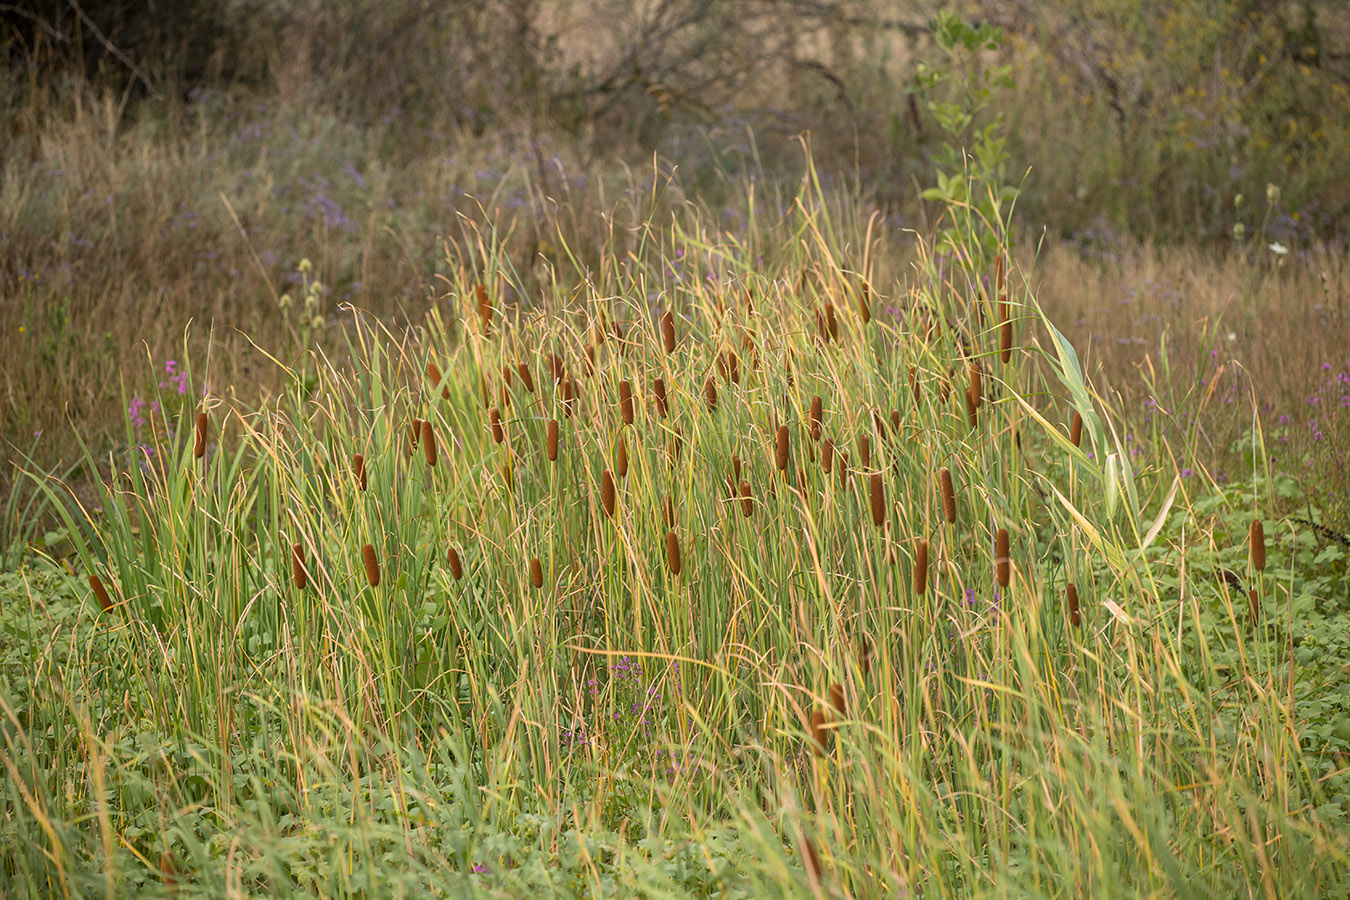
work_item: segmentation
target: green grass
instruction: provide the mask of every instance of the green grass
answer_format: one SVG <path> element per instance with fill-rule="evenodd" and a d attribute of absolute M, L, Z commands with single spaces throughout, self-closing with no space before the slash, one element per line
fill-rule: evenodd
<path fill-rule="evenodd" d="M 1006 279 L 1013 344 L 1002 361 L 998 304 L 969 301 L 994 262 L 973 250 L 1004 225 L 955 215 L 964 253 L 939 261 L 925 252 L 903 278 L 854 239 L 863 211 L 824 194 L 809 167 L 788 214 L 732 240 L 692 203 L 667 216 L 618 215 L 595 259 L 574 258 L 565 243 L 525 281 L 485 226 L 454 246 L 446 297 L 406 334 L 356 315 L 340 354 L 305 353 L 278 363 L 281 391 L 257 405 L 196 384 L 106 463 L 87 448 L 86 468 L 106 473 L 106 490 L 89 506 L 45 480 L 74 552 L 4 577 L 0 891 L 14 896 L 154 893 L 337 896 L 1213 896 L 1347 896 L 1345 675 L 1335 664 L 1350 598 L 1338 548 L 1273 513 L 1277 491 L 1261 455 L 1229 485 L 1180 479 L 1188 457 L 1132 467 L 1122 419 L 1082 377 L 1074 348 L 1042 315 L 1027 273 L 1014 266 Z M 617 472 L 620 440 L 629 459 L 612 518 L 602 509 L 602 472 Z M 1245 541 L 1252 518 L 1265 521 L 1270 560 L 1254 571 Z M 437 464 L 408 446 L 413 419 L 431 422 Z M 945 521 L 936 473 L 947 466 L 957 485 L 956 522 Z M 995 532 L 1009 532 L 1009 583 L 996 583 Z M 971 423 L 965 396 L 972 364 L 981 367 L 983 399 Z M 752 499 L 749 517 L 726 483 L 737 462 Z M 929 542 L 930 575 L 919 589 L 913 571 L 919 539 Z M 88 588 L 91 573 L 108 585 L 115 607 L 103 613 Z M 634 423 L 624 424 L 617 386 L 627 379 L 635 392 Z M 1082 623 L 1073 625 L 1063 597 L 1071 582 L 1082 597 Z M 822 443 L 809 437 L 808 409 L 823 398 Z M 210 420 L 203 458 L 193 454 L 198 410 Z M 1075 409 L 1087 420 L 1081 449 L 1067 438 Z M 660 315 L 675 317 L 676 348 L 664 350 Z M 544 453 L 550 420 L 562 437 L 556 462 Z M 562 360 L 570 390 L 549 376 L 549 353 Z M 652 399 L 655 378 L 668 386 L 668 417 Z M 293 544 L 300 545 L 307 585 L 293 581 Z M 787 468 L 778 470 L 778 428 L 788 428 Z M 369 543 L 381 569 L 375 587 L 362 554 Z M 495 442 L 487 406 L 500 410 L 503 441 Z M 355 453 L 366 458 L 366 490 L 352 471 Z M 667 555 L 671 533 L 681 548 L 678 574 Z M 476 285 L 494 308 L 485 328 Z M 876 527 L 871 485 L 885 492 Z M 501 303 L 505 283 L 526 300 Z"/>

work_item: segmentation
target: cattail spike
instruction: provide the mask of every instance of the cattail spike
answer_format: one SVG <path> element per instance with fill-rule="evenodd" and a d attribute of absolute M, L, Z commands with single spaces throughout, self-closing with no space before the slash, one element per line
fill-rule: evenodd
<path fill-rule="evenodd" d="M 622 418 L 625 424 L 631 425 L 634 420 L 634 410 L 631 381 L 623 380 L 619 384 L 619 390 L 621 413 Z"/>
<path fill-rule="evenodd" d="M 1000 527 L 996 534 L 996 575 L 999 586 L 1006 589 L 1009 583 L 1011 566 L 1010 561 L 1009 536 L 1006 529 Z"/>
<path fill-rule="evenodd" d="M 1081 414 L 1076 411 L 1072 420 L 1070 431 L 1070 440 L 1075 447 L 1080 447 L 1083 427 L 1083 420 Z"/>
<path fill-rule="evenodd" d="M 115 605 L 104 585 L 99 577 L 95 574 L 89 574 L 88 581 L 91 588 L 103 612 L 108 613 L 113 610 Z"/>
<path fill-rule="evenodd" d="M 943 507 L 944 517 L 948 523 L 954 523 L 956 519 L 956 506 L 954 489 L 950 469 L 942 466 L 939 470 L 939 481 Z"/>
<path fill-rule="evenodd" d="M 297 589 L 302 590 L 306 587 L 307 581 L 307 577 L 304 560 L 304 550 L 302 544 L 297 542 L 292 544 L 292 565 L 293 583 Z"/>
<path fill-rule="evenodd" d="M 1249 530 L 1250 558 L 1253 569 L 1259 572 L 1264 570 L 1266 566 L 1266 551 L 1263 522 L 1258 518 L 1252 521 Z"/>
<path fill-rule="evenodd" d="M 543 574 L 541 562 L 538 558 L 531 558 L 529 562 L 529 574 L 531 583 L 534 588 L 538 589 L 543 586 Z"/>
<path fill-rule="evenodd" d="M 607 469 L 602 472 L 602 506 L 607 516 L 611 518 L 614 516 L 616 505 L 616 493 L 615 482 L 610 470 Z"/>
<path fill-rule="evenodd" d="M 495 443 L 500 444 L 504 441 L 504 431 L 502 425 L 500 411 L 496 406 L 489 409 L 489 419 L 492 436 Z"/>
<path fill-rule="evenodd" d="M 425 461 L 428 467 L 435 467 L 437 460 L 437 443 L 434 432 L 432 423 L 428 420 L 423 420 L 421 430 L 421 442 L 424 453 Z"/>
<path fill-rule="evenodd" d="M 669 311 L 665 311 L 662 317 L 662 331 L 663 343 L 665 352 L 669 355 L 675 353 L 676 343 L 676 335 L 673 314 Z"/>
<path fill-rule="evenodd" d="M 375 549 L 372 544 L 368 543 L 363 546 L 362 551 L 367 578 L 368 582 L 371 587 L 379 587 L 381 576 L 379 563 Z"/>
<path fill-rule="evenodd" d="M 710 411 L 715 411 L 717 403 L 717 391 L 713 380 L 710 376 L 705 382 L 704 391 L 706 405 Z"/>
<path fill-rule="evenodd" d="M 925 539 L 919 539 L 916 546 L 916 559 L 914 571 L 914 587 L 917 594 L 921 595 L 925 593 L 928 580 L 929 552 L 929 542 Z"/>
<path fill-rule="evenodd" d="M 547 427 L 546 448 L 546 454 L 549 461 L 556 461 L 558 456 L 559 436 L 559 427 L 556 419 L 551 419 L 548 423 Z"/>
<path fill-rule="evenodd" d="M 668 529 L 673 527 L 675 523 L 675 511 L 672 497 L 668 494 L 664 500 L 663 508 L 664 520 Z"/>
<path fill-rule="evenodd" d="M 811 738 L 816 754 L 821 757 L 825 756 L 827 751 L 825 726 L 826 722 L 826 716 L 823 710 L 817 709 L 811 714 L 810 727 Z M 818 872 L 819 864 L 817 860 L 815 866 Z M 814 856 L 814 849 L 811 854 Z"/>
<path fill-rule="evenodd" d="M 885 509 L 884 486 L 881 473 L 875 473 L 870 476 L 870 503 L 873 522 L 879 528 L 884 526 L 886 520 Z"/>
<path fill-rule="evenodd" d="M 822 444 L 821 453 L 821 465 L 823 472 L 827 475 L 832 474 L 835 445 L 831 439 L 825 439 Z"/>
<path fill-rule="evenodd" d="M 983 379 L 982 368 L 979 361 L 971 362 L 969 369 L 970 385 L 970 394 L 975 408 L 977 409 L 981 406 L 983 397 Z"/>
<path fill-rule="evenodd" d="M 830 704 L 839 718 L 843 718 L 846 713 L 846 702 L 844 690 L 842 685 L 838 683 L 833 683 L 829 690 L 829 698 Z"/>
<path fill-rule="evenodd" d="M 663 418 L 668 417 L 668 400 L 665 382 L 660 378 L 656 378 L 653 384 L 653 393 L 657 403 L 657 408 L 659 415 Z"/>
<path fill-rule="evenodd" d="M 1000 355 L 1002 363 L 1007 364 L 1010 360 L 1012 351 L 1013 335 L 1013 331 L 1012 324 L 1010 320 L 1005 319 L 1001 325 L 1000 340 Z"/>
<path fill-rule="evenodd" d="M 195 432 L 194 459 L 201 459 L 205 456 L 206 449 L 208 426 L 208 416 L 203 410 L 196 415 Z"/>
<path fill-rule="evenodd" d="M 860 434 L 858 440 L 858 448 L 860 455 L 860 460 L 862 468 L 869 468 L 871 463 L 871 453 L 870 440 L 866 434 Z"/>
<path fill-rule="evenodd" d="M 517 372 L 527 392 L 532 394 L 536 392 L 531 372 L 524 362 L 517 362 Z"/>
<path fill-rule="evenodd" d="M 457 581 L 462 579 L 463 573 L 462 562 L 460 556 L 455 547 L 452 545 L 448 548 L 447 557 L 447 561 L 452 575 Z"/>
<path fill-rule="evenodd" d="M 629 462 L 626 439 L 620 436 L 617 444 L 615 457 L 615 471 L 619 478 L 625 478 L 628 472 Z"/>
<path fill-rule="evenodd" d="M 1081 613 L 1077 588 L 1075 584 L 1071 583 L 1067 585 L 1066 594 L 1070 623 L 1075 627 L 1081 626 Z"/>
<path fill-rule="evenodd" d="M 367 480 L 364 454 L 357 453 L 353 455 L 353 469 L 358 485 L 359 490 L 364 492 L 367 488 Z"/>
<path fill-rule="evenodd" d="M 428 361 L 426 368 L 426 373 L 434 391 L 437 386 L 441 386 L 441 395 L 444 400 L 450 399 L 450 390 L 448 384 L 442 384 L 443 381 L 442 372 L 434 361 Z"/>
<path fill-rule="evenodd" d="M 475 292 L 478 310 L 482 323 L 483 330 L 485 334 L 489 331 L 491 325 L 493 312 L 489 299 L 486 286 L 479 282 L 475 287 Z"/>
<path fill-rule="evenodd" d="M 739 491 L 743 515 L 747 519 L 753 515 L 753 500 L 750 495 L 750 488 L 748 481 L 742 480 L 739 485 Z"/>
<path fill-rule="evenodd" d="M 412 456 L 417 450 L 420 440 L 422 419 L 414 417 L 409 426 L 408 433 L 408 441 L 407 452 L 408 456 Z"/>
<path fill-rule="evenodd" d="M 674 531 L 671 530 L 666 533 L 666 544 L 668 565 L 673 575 L 677 576 L 681 575 L 682 563 L 680 545 L 678 538 Z"/>
<path fill-rule="evenodd" d="M 822 433 L 823 419 L 823 402 L 821 396 L 815 396 L 812 400 L 808 419 L 810 436 L 813 441 L 819 441 Z"/>
<path fill-rule="evenodd" d="M 786 425 L 780 425 L 777 431 L 776 440 L 776 466 L 780 472 L 786 471 L 789 458 L 789 432 Z"/>

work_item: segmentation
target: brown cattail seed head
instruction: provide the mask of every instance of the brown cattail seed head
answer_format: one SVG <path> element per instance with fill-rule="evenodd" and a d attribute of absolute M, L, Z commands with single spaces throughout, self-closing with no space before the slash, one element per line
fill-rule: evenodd
<path fill-rule="evenodd" d="M 680 546 L 678 538 L 674 531 L 672 530 L 667 532 L 666 537 L 666 544 L 668 564 L 671 571 L 676 576 L 680 575 L 682 568 L 682 563 Z"/>
<path fill-rule="evenodd" d="M 863 323 L 866 324 L 870 322 L 871 315 L 870 310 L 870 286 L 868 282 L 864 280 L 861 285 L 860 296 L 860 312 Z"/>
<path fill-rule="evenodd" d="M 409 425 L 407 455 L 412 456 L 415 452 L 420 442 L 422 419 L 415 417 Z"/>
<path fill-rule="evenodd" d="M 527 392 L 534 394 L 535 388 L 531 372 L 524 362 L 518 362 L 516 368 L 519 376 Z"/>
<path fill-rule="evenodd" d="M 741 474 L 741 461 L 738 455 L 733 454 L 732 459 L 732 475 L 733 481 L 739 481 Z"/>
<path fill-rule="evenodd" d="M 1083 420 L 1080 412 L 1075 412 L 1071 425 L 1070 432 L 1070 440 L 1075 447 L 1080 447 L 1083 427 Z"/>
<path fill-rule="evenodd" d="M 849 460 L 847 452 L 840 452 L 837 456 L 835 469 L 837 470 L 841 489 L 847 489 L 849 486 L 849 472 L 848 470 Z"/>
<path fill-rule="evenodd" d="M 950 523 L 954 523 L 956 519 L 956 504 L 953 484 L 950 469 L 942 466 L 939 470 L 939 479 L 944 518 Z"/>
<path fill-rule="evenodd" d="M 631 382 L 627 380 L 622 380 L 619 384 L 619 390 L 621 413 L 622 418 L 625 424 L 632 425 L 634 418 L 634 411 Z"/>
<path fill-rule="evenodd" d="M 1256 589 L 1252 587 L 1249 591 L 1248 597 L 1249 601 L 1250 614 L 1253 620 L 1259 619 L 1261 612 L 1260 598 Z"/>
<path fill-rule="evenodd" d="M 612 518 L 615 512 L 616 504 L 616 495 L 615 482 L 613 476 L 609 470 L 604 470 L 602 473 L 601 493 L 602 497 L 602 505 L 606 515 Z"/>
<path fill-rule="evenodd" d="M 658 413 L 663 418 L 668 417 L 668 399 L 664 379 L 656 378 L 653 384 L 653 392 L 656 400 Z"/>
<path fill-rule="evenodd" d="M 776 465 L 779 471 L 786 471 L 789 458 L 789 432 L 786 425 L 780 425 L 777 430 L 776 441 Z"/>
<path fill-rule="evenodd" d="M 825 323 L 830 340 L 837 340 L 838 336 L 838 325 L 835 310 L 832 302 L 827 302 L 825 306 Z"/>
<path fill-rule="evenodd" d="M 898 409 L 892 409 L 890 412 L 890 417 L 892 432 L 892 436 L 899 436 L 900 430 L 901 415 Z"/>
<path fill-rule="evenodd" d="M 353 455 L 353 469 L 358 484 L 359 490 L 365 491 L 367 487 L 367 482 L 365 460 L 363 454 L 358 453 Z"/>
<path fill-rule="evenodd" d="M 1081 613 L 1077 588 L 1075 584 L 1069 583 L 1066 589 L 1066 595 L 1070 621 L 1073 626 L 1077 627 L 1081 626 Z"/>
<path fill-rule="evenodd" d="M 825 439 L 822 444 L 821 453 L 821 464 L 823 472 L 827 475 L 832 473 L 835 445 L 831 439 Z"/>
<path fill-rule="evenodd" d="M 489 420 L 493 439 L 495 443 L 500 444 L 504 441 L 504 431 L 502 426 L 500 412 L 496 406 L 489 409 Z"/>
<path fill-rule="evenodd" d="M 823 402 L 821 397 L 815 396 L 812 400 L 810 408 L 809 419 L 809 431 L 811 439 L 816 441 L 820 440 L 822 432 L 823 416 Z"/>
<path fill-rule="evenodd" d="M 558 454 L 559 428 L 558 423 L 556 419 L 552 419 L 547 423 L 546 434 L 546 452 L 547 458 L 551 461 L 556 461 Z"/>
<path fill-rule="evenodd" d="M 421 428 L 421 442 L 426 463 L 430 467 L 435 467 L 437 460 L 437 444 L 432 424 L 429 420 L 423 420 Z"/>
<path fill-rule="evenodd" d="M 826 752 L 826 733 L 825 728 L 826 716 L 823 710 L 816 709 L 811 715 L 810 724 L 811 739 L 814 745 L 814 750 L 818 756 L 824 756 Z M 815 865 L 818 870 L 818 860 Z"/>
<path fill-rule="evenodd" d="M 846 703 L 844 690 L 841 684 L 836 683 L 831 685 L 829 692 L 829 697 L 830 703 L 839 718 L 845 717 L 846 712 Z"/>
<path fill-rule="evenodd" d="M 426 372 L 433 389 L 438 386 L 442 386 L 442 373 L 434 361 L 428 361 L 426 368 Z M 448 400 L 450 396 L 449 385 L 443 385 L 441 392 L 442 398 Z"/>
<path fill-rule="evenodd" d="M 1000 338 L 1000 349 L 1001 361 L 1005 364 L 1010 361 L 1013 341 L 1013 329 L 1011 321 L 1005 318 L 1001 325 Z"/>
<path fill-rule="evenodd" d="M 969 427 L 975 427 L 977 423 L 977 415 L 978 403 L 970 387 L 967 387 L 965 391 L 965 398 Z"/>
<path fill-rule="evenodd" d="M 858 440 L 858 447 L 862 467 L 866 468 L 870 467 L 871 459 L 871 452 L 870 441 L 866 434 L 861 434 Z"/>
<path fill-rule="evenodd" d="M 664 349 L 667 354 L 673 354 L 676 346 L 676 336 L 674 320 L 672 313 L 666 310 L 662 317 L 662 333 Z"/>
<path fill-rule="evenodd" d="M 529 573 L 532 586 L 537 589 L 542 587 L 543 583 L 543 574 L 541 562 L 538 558 L 531 558 L 529 562 Z"/>
<path fill-rule="evenodd" d="M 585 348 L 585 371 L 587 375 L 593 374 L 595 370 L 596 355 L 594 345 L 587 345 Z"/>
<path fill-rule="evenodd" d="M 704 387 L 705 401 L 710 411 L 715 411 L 717 403 L 717 391 L 713 380 L 710 376 L 706 381 Z"/>
<path fill-rule="evenodd" d="M 575 411 L 576 399 L 576 386 L 574 380 L 569 377 L 562 384 L 563 403 L 565 416 L 569 418 L 573 417 Z"/>
<path fill-rule="evenodd" d="M 923 595 L 926 591 L 926 587 L 928 580 L 929 544 L 926 539 L 920 539 L 916 546 L 916 559 L 914 573 L 914 586 L 916 594 Z"/>
<path fill-rule="evenodd" d="M 363 546 L 362 551 L 367 578 L 368 582 L 371 587 L 378 587 L 381 577 L 379 564 L 375 549 L 372 544 L 367 543 Z"/>
<path fill-rule="evenodd" d="M 302 590 L 306 587 L 307 579 L 304 561 L 304 553 L 302 544 L 297 542 L 292 544 L 292 567 L 293 581 L 296 588 Z"/>
<path fill-rule="evenodd" d="M 807 873 L 810 880 L 814 883 L 821 881 L 823 872 L 817 851 L 811 839 L 804 834 L 799 834 L 799 855 L 801 856 L 803 868 Z"/>
<path fill-rule="evenodd" d="M 753 500 L 750 495 L 750 488 L 748 481 L 742 480 L 739 485 L 739 490 L 743 515 L 746 518 L 750 518 L 753 513 Z"/>
<path fill-rule="evenodd" d="M 884 486 L 881 473 L 875 473 L 870 476 L 870 503 L 873 522 L 878 527 L 882 527 L 885 523 L 885 509 Z"/>
<path fill-rule="evenodd" d="M 96 574 L 90 574 L 88 580 L 91 588 L 103 612 L 110 612 L 114 609 L 114 604 L 108 592 L 99 578 Z"/>
<path fill-rule="evenodd" d="M 617 444 L 616 450 L 615 471 L 620 478 L 626 477 L 629 466 L 628 452 L 625 438 L 620 437 Z"/>
<path fill-rule="evenodd" d="M 1009 538 L 1007 529 L 999 528 L 996 534 L 996 574 L 999 587 L 1007 589 L 1010 578 L 1010 561 Z"/>
<path fill-rule="evenodd" d="M 475 286 L 475 292 L 479 315 L 482 321 L 483 329 L 485 333 L 489 330 L 492 320 L 492 307 L 489 300 L 486 286 L 480 283 Z"/>
<path fill-rule="evenodd" d="M 1257 571 L 1264 571 L 1266 564 L 1266 552 L 1263 523 L 1261 519 L 1253 519 L 1249 531 L 1250 555 L 1252 567 Z"/>
<path fill-rule="evenodd" d="M 453 545 L 448 548 L 447 559 L 452 576 L 457 580 L 462 579 L 463 574 L 462 561 L 455 547 Z"/>
<path fill-rule="evenodd" d="M 200 459 L 204 457 L 206 450 L 206 446 L 208 426 L 208 419 L 205 412 L 199 412 L 196 417 L 195 439 L 194 452 L 194 458 Z"/>
<path fill-rule="evenodd" d="M 983 397 L 983 380 L 982 369 L 979 362 L 972 362 L 969 369 L 970 383 L 970 392 L 971 398 L 976 409 L 980 407 Z"/>

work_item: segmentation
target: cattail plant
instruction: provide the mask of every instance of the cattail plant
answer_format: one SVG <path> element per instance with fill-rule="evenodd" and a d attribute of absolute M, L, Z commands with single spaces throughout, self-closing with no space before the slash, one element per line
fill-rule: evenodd
<path fill-rule="evenodd" d="M 668 530 L 666 536 L 666 541 L 667 559 L 670 570 L 673 575 L 677 576 L 681 575 L 682 565 L 681 551 L 679 540 L 676 534 L 673 530 Z"/>
<path fill-rule="evenodd" d="M 461 580 L 463 576 L 463 570 L 461 558 L 455 547 L 452 545 L 448 547 L 447 560 L 450 571 L 455 580 Z"/>
<path fill-rule="evenodd" d="M 921 595 L 925 593 L 928 580 L 929 554 L 929 542 L 925 539 L 918 539 L 916 547 L 916 559 L 914 571 L 914 587 L 916 594 Z"/>
<path fill-rule="evenodd" d="M 421 428 L 421 442 L 425 460 L 428 467 L 435 467 L 437 460 L 437 444 L 432 423 L 428 420 L 423 420 Z"/>
<path fill-rule="evenodd" d="M 909 366 L 908 379 L 912 395 L 915 408 L 917 409 L 920 404 L 920 392 L 917 374 L 917 366 Z"/>
<path fill-rule="evenodd" d="M 837 454 L 835 469 L 837 470 L 840 486 L 840 488 L 846 490 L 849 486 L 849 458 L 847 452 L 841 452 Z"/>
<path fill-rule="evenodd" d="M 663 313 L 661 322 L 663 342 L 665 352 L 669 355 L 675 353 L 676 343 L 676 336 L 674 319 L 670 310 Z"/>
<path fill-rule="evenodd" d="M 532 586 L 537 589 L 542 588 L 543 584 L 543 574 L 541 562 L 538 558 L 531 558 L 529 562 L 529 575 Z"/>
<path fill-rule="evenodd" d="M 663 418 L 667 418 L 669 414 L 668 399 L 665 382 L 662 378 L 656 378 L 653 383 L 653 394 L 655 398 L 659 415 Z"/>
<path fill-rule="evenodd" d="M 870 477 L 870 502 L 873 524 L 879 528 L 885 524 L 885 509 L 884 486 L 881 473 L 873 473 Z"/>
<path fill-rule="evenodd" d="M 978 361 L 974 361 L 970 364 L 969 371 L 970 384 L 969 388 L 971 401 L 976 409 L 980 407 L 983 397 L 983 378 L 982 367 Z"/>
<path fill-rule="evenodd" d="M 1075 447 L 1080 447 L 1083 427 L 1083 420 L 1081 414 L 1076 411 L 1073 417 L 1070 430 L 1070 440 Z"/>
<path fill-rule="evenodd" d="M 302 590 L 306 587 L 307 581 L 303 547 L 301 543 L 297 542 L 292 544 L 291 555 L 293 582 L 297 589 Z"/>
<path fill-rule="evenodd" d="M 1266 550 L 1263 523 L 1259 518 L 1252 520 L 1249 530 L 1250 558 L 1251 564 L 1254 570 L 1259 572 L 1264 571 L 1266 564 Z"/>
<path fill-rule="evenodd" d="M 511 398 L 511 389 L 513 378 L 513 373 L 510 365 L 502 365 L 502 379 L 499 393 L 501 409 L 505 409 L 510 406 Z"/>
<path fill-rule="evenodd" d="M 478 283 L 475 287 L 475 292 L 478 310 L 482 323 L 483 330 L 485 334 L 489 331 L 491 325 L 493 312 L 488 296 L 487 288 L 484 284 Z"/>
<path fill-rule="evenodd" d="M 619 382 L 619 391 L 621 415 L 624 423 L 629 425 L 633 424 L 634 418 L 634 408 L 631 382 L 625 379 Z"/>
<path fill-rule="evenodd" d="M 409 426 L 408 433 L 407 455 L 412 456 L 416 451 L 420 443 L 422 419 L 414 417 Z"/>
<path fill-rule="evenodd" d="M 812 884 L 817 884 L 821 881 L 823 872 L 818 854 L 812 840 L 802 832 L 798 837 L 799 849 L 799 854 L 802 860 L 802 864 Z M 819 747 L 823 748 L 823 737 Z M 818 750 L 822 756 L 824 751 Z"/>
<path fill-rule="evenodd" d="M 366 543 L 362 549 L 363 558 L 368 582 L 371 587 L 379 587 L 381 576 L 379 563 L 375 549 L 372 544 Z"/>
<path fill-rule="evenodd" d="M 898 409 L 892 409 L 890 412 L 890 417 L 892 433 L 893 436 L 898 437 L 900 433 L 901 414 Z"/>
<path fill-rule="evenodd" d="M 860 673 L 865 676 L 870 674 L 874 654 L 871 642 L 865 635 L 860 635 L 857 641 L 857 660 Z"/>
<path fill-rule="evenodd" d="M 939 470 L 939 481 L 944 517 L 948 523 L 954 523 L 956 519 L 956 505 L 954 489 L 950 469 L 942 466 Z"/>
<path fill-rule="evenodd" d="M 1256 588 L 1251 588 L 1248 593 L 1249 607 L 1250 615 L 1253 621 L 1260 619 L 1261 611 L 1260 598 Z"/>
<path fill-rule="evenodd" d="M 978 403 L 971 388 L 967 387 L 964 392 L 969 427 L 974 428 L 977 424 L 977 417 Z"/>
<path fill-rule="evenodd" d="M 556 419 L 550 419 L 546 428 L 546 454 L 549 461 L 556 461 L 558 456 L 559 434 L 559 427 Z"/>
<path fill-rule="evenodd" d="M 715 411 L 717 403 L 717 391 L 713 379 L 708 376 L 704 387 L 705 401 L 707 406 L 710 411 Z"/>
<path fill-rule="evenodd" d="M 823 402 L 821 396 L 815 396 L 812 400 L 808 417 L 810 438 L 814 441 L 819 441 L 822 435 L 823 417 Z"/>
<path fill-rule="evenodd" d="M 1000 357 L 1002 363 L 1007 364 L 1010 360 L 1012 351 L 1013 337 L 1013 328 L 1011 320 L 1006 317 L 1006 308 L 1005 310 L 1000 332 Z"/>
<path fill-rule="evenodd" d="M 821 465 L 823 472 L 827 475 L 831 474 L 833 466 L 835 445 L 831 439 L 825 439 L 822 444 L 821 451 Z"/>
<path fill-rule="evenodd" d="M 996 534 L 996 576 L 999 586 L 1004 589 L 1008 588 L 1011 567 L 1010 562 L 1009 537 L 1006 528 L 999 528 Z"/>
<path fill-rule="evenodd" d="M 668 449 L 668 454 L 669 460 L 672 466 L 679 460 L 682 448 L 682 427 L 676 426 L 672 433 Z"/>
<path fill-rule="evenodd" d="M 615 460 L 615 472 L 621 478 L 625 478 L 628 472 L 629 462 L 627 446 L 625 438 L 621 436 L 618 440 L 616 449 Z"/>
<path fill-rule="evenodd" d="M 840 718 L 844 717 L 846 713 L 846 702 L 844 690 L 842 685 L 838 683 L 833 683 L 829 689 L 829 699 L 831 707 L 835 710 L 835 714 Z"/>
<path fill-rule="evenodd" d="M 576 386 L 574 380 L 569 377 L 562 384 L 562 389 L 564 413 L 566 417 L 570 418 L 574 417 L 576 401 Z"/>
<path fill-rule="evenodd" d="M 550 353 L 548 359 L 550 380 L 556 385 L 564 381 L 566 377 L 566 371 L 565 366 L 558 354 Z"/>
<path fill-rule="evenodd" d="M 871 463 L 871 451 L 870 440 L 866 434 L 860 434 L 858 440 L 858 448 L 860 456 L 860 463 L 863 468 L 869 468 Z"/>
<path fill-rule="evenodd" d="M 353 471 L 360 491 L 364 492 L 367 488 L 367 479 L 365 462 L 365 458 L 363 454 L 357 453 L 353 455 Z"/>
<path fill-rule="evenodd" d="M 835 310 L 832 302 L 827 301 L 825 305 L 825 323 L 827 332 L 830 340 L 837 340 L 838 336 L 838 325 Z"/>
<path fill-rule="evenodd" d="M 596 350 L 594 345 L 587 345 L 584 352 L 585 358 L 585 373 L 587 376 L 594 374 L 596 361 Z"/>
<path fill-rule="evenodd" d="M 502 426 L 500 411 L 496 406 L 489 409 L 489 420 L 492 436 L 495 443 L 500 444 L 504 441 L 504 430 Z"/>
<path fill-rule="evenodd" d="M 450 392 L 448 384 L 443 384 L 443 379 L 442 372 L 434 361 L 428 361 L 426 368 L 426 372 L 433 389 L 438 386 L 441 386 L 441 393 L 442 399 L 447 400 L 450 398 Z"/>
<path fill-rule="evenodd" d="M 810 733 L 815 752 L 819 756 L 824 757 L 827 751 L 825 723 L 826 725 L 826 716 L 823 710 L 818 709 L 813 711 L 810 720 Z M 818 870 L 818 860 L 815 864 Z"/>
<path fill-rule="evenodd" d="M 673 528 L 675 521 L 675 511 L 673 499 L 669 494 L 665 496 L 663 506 L 663 516 L 665 524 L 668 529 Z"/>
<path fill-rule="evenodd" d="M 602 471 L 601 489 L 602 506 L 607 516 L 613 518 L 616 506 L 616 490 L 614 478 L 609 469 Z"/>
<path fill-rule="evenodd" d="M 112 611 L 115 605 L 108 592 L 97 574 L 90 574 L 88 577 L 89 584 L 103 612 L 108 613 Z"/>
<path fill-rule="evenodd" d="M 194 459 L 201 459 L 205 456 L 208 427 L 208 416 L 203 410 L 196 415 L 195 432 Z"/>
<path fill-rule="evenodd" d="M 1073 583 L 1069 583 L 1066 588 L 1066 596 L 1070 622 L 1075 627 L 1081 627 L 1081 613 L 1077 586 Z"/>
<path fill-rule="evenodd" d="M 753 509 L 754 505 L 753 500 L 750 494 L 750 487 L 748 481 L 741 480 L 739 486 L 739 492 L 743 516 L 748 519 L 753 515 Z"/>
<path fill-rule="evenodd" d="M 861 281 L 860 290 L 860 313 L 863 324 L 869 324 L 871 319 L 870 306 L 870 284 L 865 279 Z"/>
<path fill-rule="evenodd" d="M 789 433 L 787 425 L 780 425 L 777 430 L 776 439 L 776 463 L 777 469 L 781 472 L 785 472 L 787 468 L 789 457 Z"/>
<path fill-rule="evenodd" d="M 519 376 L 527 392 L 534 394 L 535 390 L 534 382 L 529 367 L 523 362 L 518 362 L 516 368 Z"/>

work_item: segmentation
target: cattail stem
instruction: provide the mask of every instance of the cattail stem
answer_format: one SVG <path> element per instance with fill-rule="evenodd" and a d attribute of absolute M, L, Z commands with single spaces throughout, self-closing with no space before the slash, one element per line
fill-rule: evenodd
<path fill-rule="evenodd" d="M 381 576 L 379 563 L 375 549 L 372 544 L 368 543 L 363 546 L 362 551 L 367 578 L 368 582 L 371 587 L 379 587 Z"/>

